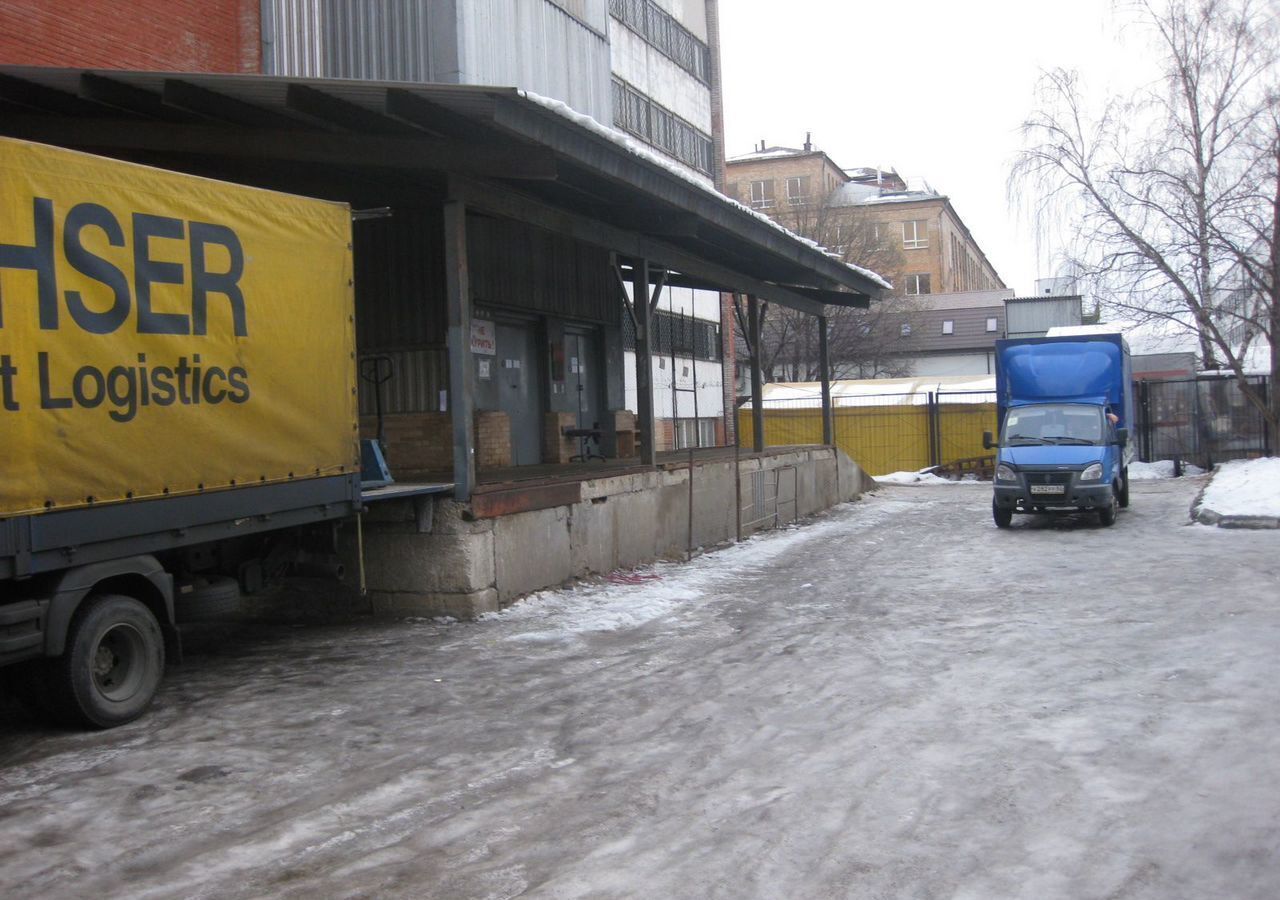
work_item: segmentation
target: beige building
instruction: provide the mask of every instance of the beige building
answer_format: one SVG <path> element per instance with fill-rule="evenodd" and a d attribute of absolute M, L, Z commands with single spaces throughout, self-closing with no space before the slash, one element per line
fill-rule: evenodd
<path fill-rule="evenodd" d="M 861 232 L 859 255 L 866 255 L 868 235 L 874 245 L 894 253 L 896 272 L 884 272 L 905 295 L 1001 290 L 1006 287 L 948 198 L 925 185 L 910 187 L 896 172 L 873 169 L 844 170 L 807 140 L 803 148 L 767 147 L 763 143 L 751 153 L 727 160 L 726 191 L 730 196 L 806 236 L 811 236 L 835 251 L 848 251 L 850 238 Z"/>

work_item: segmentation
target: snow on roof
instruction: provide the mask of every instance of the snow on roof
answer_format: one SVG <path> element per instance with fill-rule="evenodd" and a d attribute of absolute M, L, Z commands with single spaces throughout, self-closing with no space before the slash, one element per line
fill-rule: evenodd
<path fill-rule="evenodd" d="M 903 403 L 909 405 L 922 405 L 927 403 L 929 394 L 947 393 L 950 402 L 993 402 L 995 386 L 995 376 L 924 376 L 918 377 L 831 381 L 832 406 L 870 406 Z M 821 384 L 817 382 L 775 382 L 763 385 L 763 399 L 768 403 L 786 403 L 788 408 L 821 407 Z"/>
<path fill-rule="evenodd" d="M 520 96 L 606 139 L 636 156 L 715 196 L 717 200 L 731 205 L 793 239 L 844 265 L 857 274 L 888 290 L 892 290 L 892 284 L 872 270 L 845 261 L 836 253 L 807 238 L 796 234 L 769 217 L 719 192 L 714 186 L 696 175 L 690 170 L 657 153 L 617 130 L 601 124 L 594 118 L 576 111 L 563 102 L 520 89 Z"/>
<path fill-rule="evenodd" d="M 838 206 L 871 205 L 912 202 L 928 200 L 945 199 L 944 195 L 932 190 L 887 191 L 873 183 L 851 182 L 841 186 L 834 191 L 830 200 L 831 205 Z"/>
<path fill-rule="evenodd" d="M 731 162 L 737 162 L 779 158 L 798 155 L 817 151 L 806 151 L 797 148 L 779 147 L 770 147 L 762 151 L 757 151 L 732 157 L 726 161 Z"/>

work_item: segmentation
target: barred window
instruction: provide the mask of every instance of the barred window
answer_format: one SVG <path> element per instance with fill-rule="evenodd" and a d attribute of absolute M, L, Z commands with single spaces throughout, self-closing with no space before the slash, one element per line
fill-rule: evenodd
<path fill-rule="evenodd" d="M 720 331 L 718 323 L 656 310 L 651 316 L 651 327 L 653 338 L 651 352 L 657 357 L 674 355 L 708 361 L 720 361 L 722 348 Z M 635 351 L 635 333 L 629 315 L 622 316 L 624 349 Z"/>
<path fill-rule="evenodd" d="M 680 117 L 655 102 L 631 86 L 615 78 L 612 82 L 614 126 L 638 137 L 691 167 L 706 174 L 712 173 L 712 139 Z"/>
<path fill-rule="evenodd" d="M 704 84 L 709 84 L 710 72 L 710 48 L 684 27 L 672 16 L 651 0 L 610 0 L 610 11 L 611 15 Z"/>

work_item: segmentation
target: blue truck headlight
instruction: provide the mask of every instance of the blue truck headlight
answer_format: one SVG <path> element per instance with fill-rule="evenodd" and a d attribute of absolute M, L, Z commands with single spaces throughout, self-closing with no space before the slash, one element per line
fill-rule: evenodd
<path fill-rule="evenodd" d="M 1001 463 L 997 468 L 995 476 L 996 481 L 1011 482 L 1017 482 L 1018 478 L 1016 472 L 1010 467 Z"/>
<path fill-rule="evenodd" d="M 1102 467 L 1100 463 L 1094 463 L 1085 468 L 1080 475 L 1080 481 L 1099 481 L 1102 477 Z"/>

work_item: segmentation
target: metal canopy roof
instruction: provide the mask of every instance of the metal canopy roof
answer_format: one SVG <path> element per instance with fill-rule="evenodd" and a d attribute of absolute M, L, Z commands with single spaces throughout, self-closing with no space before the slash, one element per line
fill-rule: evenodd
<path fill-rule="evenodd" d="M 727 198 L 630 149 L 586 121 L 532 99 L 513 88 L 191 73 L 169 73 L 0 66 L 0 133 L 235 180 L 244 180 L 354 202 L 391 202 L 425 192 L 437 196 L 461 191 L 471 207 L 540 224 L 683 273 L 698 286 L 751 293 L 816 314 L 823 304 L 864 306 L 884 289 L 874 276 L 855 270 Z"/>

